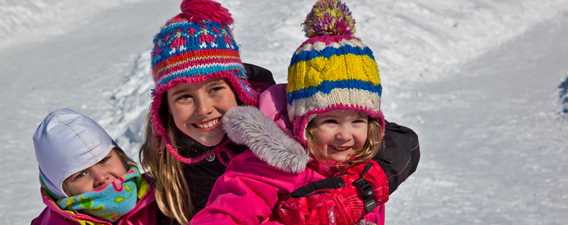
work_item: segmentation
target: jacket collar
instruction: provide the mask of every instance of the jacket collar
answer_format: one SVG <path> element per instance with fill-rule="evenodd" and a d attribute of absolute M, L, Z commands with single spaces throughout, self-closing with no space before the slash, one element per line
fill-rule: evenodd
<path fill-rule="evenodd" d="M 297 173 L 301 172 L 305 169 L 310 157 L 302 145 L 293 138 L 289 136 L 270 119 L 256 108 L 248 106 L 239 106 L 227 111 L 222 119 L 222 123 L 227 135 L 234 143 L 248 146 L 251 151 L 259 158 L 272 166 L 287 172 Z"/>

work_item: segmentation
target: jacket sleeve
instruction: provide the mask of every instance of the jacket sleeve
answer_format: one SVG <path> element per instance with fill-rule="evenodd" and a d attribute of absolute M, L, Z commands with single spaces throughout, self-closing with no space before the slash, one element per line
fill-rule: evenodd
<path fill-rule="evenodd" d="M 386 121 L 386 126 L 383 147 L 374 158 L 375 161 L 379 163 L 387 175 L 389 182 L 389 192 L 392 194 L 402 182 L 404 182 L 417 168 L 420 157 L 420 151 L 418 137 L 416 133 L 409 128 L 390 122 Z"/>
<path fill-rule="evenodd" d="M 224 175 L 218 178 L 211 193 L 206 207 L 194 216 L 190 222 L 191 225 L 217 224 L 277 224 L 270 220 L 273 210 L 278 200 L 278 193 L 283 190 L 288 191 L 292 189 L 296 175 L 279 170 L 270 166 L 256 157 L 251 151 L 245 151 L 238 156 L 232 159 Z"/>

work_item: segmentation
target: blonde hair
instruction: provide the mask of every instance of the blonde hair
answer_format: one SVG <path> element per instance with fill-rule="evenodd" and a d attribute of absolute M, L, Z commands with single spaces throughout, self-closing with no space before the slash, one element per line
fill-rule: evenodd
<path fill-rule="evenodd" d="M 146 129 L 146 139 L 141 148 L 140 155 L 140 160 L 143 167 L 155 180 L 155 198 L 158 206 L 163 214 L 168 217 L 174 219 L 180 224 L 188 224 L 189 219 L 193 216 L 194 208 L 191 198 L 189 187 L 185 178 L 183 171 L 183 164 L 175 159 L 172 155 L 168 153 L 165 144 L 160 137 L 154 134 L 150 119 L 148 118 Z M 165 128 L 167 131 L 167 135 L 170 140 L 175 147 L 174 126 L 171 116 L 167 110 L 168 107 L 163 107 L 160 111 L 160 116 L 162 121 L 166 121 Z"/>
<path fill-rule="evenodd" d="M 364 162 L 371 159 L 379 152 L 383 142 L 384 133 L 378 121 L 373 119 L 369 119 L 368 126 L 367 139 L 362 149 L 357 152 L 347 163 L 350 165 L 354 165 L 361 162 Z M 309 132 L 306 132 L 308 145 L 308 150 L 310 154 L 317 157 L 318 153 L 313 151 L 317 150 L 313 147 L 315 146 L 316 139 L 312 132 L 314 128 L 313 119 L 308 125 L 306 129 Z"/>

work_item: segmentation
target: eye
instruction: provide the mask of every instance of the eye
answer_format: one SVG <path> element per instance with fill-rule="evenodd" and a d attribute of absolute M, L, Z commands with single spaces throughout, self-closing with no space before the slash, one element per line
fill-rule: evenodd
<path fill-rule="evenodd" d="M 368 120 L 364 119 L 356 119 L 358 120 L 354 120 L 353 123 L 360 124 L 367 124 L 368 122 Z"/>
<path fill-rule="evenodd" d="M 227 87 L 223 85 L 214 85 L 216 86 L 212 86 L 209 90 L 209 93 L 212 94 L 214 94 L 226 89 Z"/>
<path fill-rule="evenodd" d="M 323 124 L 339 124 L 339 122 L 337 120 L 333 119 L 325 119 L 320 123 Z"/>
<path fill-rule="evenodd" d="M 193 96 L 192 96 L 188 94 L 181 94 L 175 97 L 175 99 L 176 102 L 186 103 L 194 101 L 193 100 Z"/>
<path fill-rule="evenodd" d="M 78 180 L 89 175 L 88 171 L 87 170 L 83 170 L 83 171 L 78 172 L 73 175 L 72 174 L 71 180 L 73 181 Z"/>

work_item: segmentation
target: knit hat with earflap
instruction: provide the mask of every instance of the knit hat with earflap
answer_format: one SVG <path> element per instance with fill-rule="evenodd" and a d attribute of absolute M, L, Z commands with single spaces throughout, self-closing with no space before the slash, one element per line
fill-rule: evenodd
<path fill-rule="evenodd" d="M 241 61 L 238 46 L 233 37 L 230 26 L 233 20 L 229 11 L 220 4 L 211 0 L 184 0 L 181 4 L 181 13 L 168 20 L 154 39 L 154 47 L 152 51 L 152 70 L 155 83 L 151 108 L 151 121 L 154 132 L 166 145 L 167 150 L 178 160 L 185 163 L 192 163 L 199 160 L 181 156 L 166 134 L 164 123 L 160 118 L 160 109 L 162 105 L 163 96 L 169 89 L 179 84 L 186 84 L 197 83 L 213 79 L 224 79 L 231 87 L 240 102 L 247 105 L 257 105 L 257 94 L 248 83 L 245 69 Z"/>
<path fill-rule="evenodd" d="M 63 191 L 63 184 L 66 178 L 77 172 L 84 170 L 96 164 L 109 154 L 113 148 L 117 147 L 113 140 L 100 125 L 90 118 L 84 115 L 69 109 L 60 109 L 49 113 L 36 129 L 33 138 L 35 153 L 38 162 L 40 173 L 40 179 L 43 187 L 47 189 L 52 196 L 58 199 L 69 196 Z"/>
<path fill-rule="evenodd" d="M 372 118 L 378 120 L 384 131 L 384 121 L 380 106 L 382 89 L 379 71 L 372 50 L 365 45 L 360 39 L 354 36 L 355 28 L 355 22 L 348 7 L 339 0 L 318 0 L 307 17 L 303 25 L 305 33 L 308 39 L 299 46 L 293 55 L 288 71 L 287 99 L 288 103 L 288 115 L 293 125 L 293 133 L 303 144 L 307 143 L 305 132 L 308 123 L 315 115 L 335 110 L 354 110 L 368 114 Z"/>

